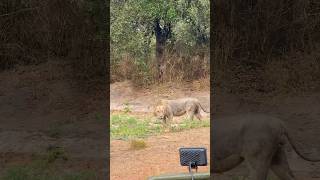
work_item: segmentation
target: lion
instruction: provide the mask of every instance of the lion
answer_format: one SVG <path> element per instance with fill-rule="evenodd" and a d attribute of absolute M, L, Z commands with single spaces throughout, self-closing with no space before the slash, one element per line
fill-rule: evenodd
<path fill-rule="evenodd" d="M 212 174 L 225 172 L 234 168 L 243 162 L 245 162 L 249 170 L 249 178 L 253 180 L 266 180 L 270 168 L 281 180 L 294 180 L 295 178 L 289 166 L 285 153 L 284 145 L 287 140 L 297 154 L 305 160 L 313 162 L 319 162 L 320 159 L 314 159 L 306 157 L 300 152 L 298 150 L 293 140 L 289 135 L 287 130 L 283 124 L 279 119 L 260 114 L 248 114 L 241 116 L 235 116 L 223 119 L 213 119 L 212 142 L 213 152 L 212 157 L 213 166 L 211 170 Z"/>
<path fill-rule="evenodd" d="M 198 99 L 194 98 L 180 98 L 182 99 L 168 100 L 161 100 L 159 104 L 154 108 L 154 116 L 161 120 L 166 124 L 172 121 L 174 115 L 175 116 L 181 116 L 185 114 L 187 114 L 187 118 L 193 120 L 194 116 L 196 116 L 200 121 L 202 118 L 200 112 L 202 108 L 202 110 L 207 113 L 211 113 L 210 112 L 204 109 Z"/>

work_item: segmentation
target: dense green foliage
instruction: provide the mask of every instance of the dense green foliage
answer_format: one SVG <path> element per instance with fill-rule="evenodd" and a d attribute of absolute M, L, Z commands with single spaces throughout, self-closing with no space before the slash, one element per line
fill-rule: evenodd
<path fill-rule="evenodd" d="M 166 50 L 170 55 L 174 54 L 180 56 L 189 57 L 189 58 L 198 54 L 207 55 L 209 44 L 210 11 L 209 0 L 195 0 L 191 1 L 187 0 L 181 0 L 175 1 L 169 0 L 165 1 L 147 0 L 112 0 L 110 5 L 111 11 L 111 68 L 118 69 L 117 65 L 121 64 L 125 59 L 129 59 L 133 60 L 135 65 L 140 69 L 150 70 L 150 62 L 153 58 L 154 60 L 156 39 L 155 40 L 154 24 L 156 20 L 160 20 L 160 26 L 170 25 L 171 29 L 171 33 L 166 43 Z"/>

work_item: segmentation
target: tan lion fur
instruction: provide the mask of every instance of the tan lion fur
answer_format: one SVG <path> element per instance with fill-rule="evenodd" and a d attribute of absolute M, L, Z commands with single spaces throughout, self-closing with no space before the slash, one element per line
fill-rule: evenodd
<path fill-rule="evenodd" d="M 160 100 L 160 102 L 155 106 L 154 111 L 153 110 L 155 116 L 159 119 L 160 119 L 165 123 L 171 122 L 173 118 L 173 116 L 181 116 L 185 114 L 187 114 L 187 118 L 191 119 L 191 120 L 196 116 L 200 121 L 202 117 L 200 113 L 201 109 L 205 112 L 209 113 L 209 111 L 205 110 L 202 106 L 198 99 L 194 98 L 180 98 L 182 99 L 168 100 Z"/>
<path fill-rule="evenodd" d="M 212 173 L 221 173 L 232 169 L 240 164 L 240 163 L 245 162 L 250 172 L 249 176 L 250 180 L 266 180 L 269 169 L 273 171 L 281 180 L 295 180 L 294 176 L 289 167 L 284 148 L 284 143 L 288 141 L 299 156 L 306 160 L 315 162 L 320 160 L 318 159 L 312 159 L 306 157 L 298 151 L 295 144 L 289 135 L 287 130 L 283 124 L 279 119 L 259 114 L 247 114 L 240 116 L 236 116 L 220 119 L 213 119 L 213 128 L 211 137 L 213 150 L 212 159 Z"/>

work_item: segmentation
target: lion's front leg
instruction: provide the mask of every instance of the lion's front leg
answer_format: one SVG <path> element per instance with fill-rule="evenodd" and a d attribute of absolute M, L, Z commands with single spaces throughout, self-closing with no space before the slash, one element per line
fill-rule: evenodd
<path fill-rule="evenodd" d="M 163 123 L 166 125 L 170 124 L 171 123 L 173 118 L 173 114 L 170 113 L 170 114 L 165 115 L 163 119 Z"/>
<path fill-rule="evenodd" d="M 173 114 L 171 113 L 169 113 L 167 117 L 167 122 L 165 123 L 170 124 L 171 124 L 171 123 L 173 120 Z"/>

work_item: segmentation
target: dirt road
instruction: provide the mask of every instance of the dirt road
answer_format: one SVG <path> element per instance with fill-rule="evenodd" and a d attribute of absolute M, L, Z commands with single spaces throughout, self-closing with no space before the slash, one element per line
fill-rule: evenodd
<path fill-rule="evenodd" d="M 274 96 L 249 93 L 241 95 L 226 94 L 215 97 L 214 112 L 215 117 L 219 117 L 228 115 L 255 112 L 258 112 L 281 118 L 294 136 L 294 137 L 300 144 L 299 149 L 305 153 L 311 153 L 312 156 L 320 157 L 320 115 L 319 111 L 320 103 L 320 94 L 315 93 L 311 94 L 297 95 L 282 95 Z M 166 157 L 173 159 L 172 163 L 177 162 L 177 155 L 174 154 L 179 146 L 178 142 L 187 143 L 185 140 L 188 139 L 190 132 L 186 131 L 178 135 L 174 133 L 164 135 L 169 139 L 161 139 L 161 137 L 150 137 L 146 142 L 152 144 L 146 150 L 133 152 L 128 149 L 128 143 L 121 141 L 111 141 L 111 148 L 115 148 L 111 152 L 111 163 L 114 162 L 111 168 L 112 177 L 119 179 L 122 177 L 137 177 L 130 175 L 135 174 L 140 177 L 168 172 L 178 172 L 185 170 L 177 164 L 169 168 L 162 167 L 153 162 L 162 162 L 163 155 L 161 151 L 157 151 L 156 147 L 161 146 L 166 147 L 166 152 L 170 152 Z M 111 106 L 115 109 L 119 109 L 123 108 L 122 103 L 132 104 L 132 107 L 136 107 L 136 111 L 148 112 L 148 108 L 142 104 L 152 104 L 155 98 L 165 98 L 187 96 L 193 93 L 200 99 L 202 98 L 202 102 L 209 104 L 209 91 L 187 91 L 179 88 L 171 93 L 167 94 L 152 90 L 140 91 L 132 89 L 127 81 L 123 84 L 115 84 L 115 86 L 111 86 L 111 90 L 118 93 L 111 94 Z M 311 163 L 305 161 L 292 151 L 291 147 L 287 147 L 287 154 L 291 168 L 298 179 L 307 180 L 311 180 L 320 179 L 320 163 Z M 215 174 L 215 180 L 228 180 L 234 177 L 245 177 L 248 172 L 244 164 L 230 171 L 223 174 Z M 195 141 L 196 145 L 208 144 L 210 138 L 209 133 L 209 128 L 198 134 L 203 137 L 199 140 Z M 121 162 L 126 162 L 130 168 L 126 168 L 126 173 L 121 173 Z M 142 162 L 152 163 L 155 167 L 146 166 Z M 161 154 L 161 156 L 153 155 L 151 154 Z M 119 88 L 125 84 L 125 88 Z M 188 144 L 192 145 L 192 139 Z M 138 95 L 138 99 L 133 95 Z M 174 142 L 169 140 L 174 138 Z M 198 130 L 191 130 L 195 132 Z"/>
<path fill-rule="evenodd" d="M 12 165 L 20 165 L 27 164 L 33 161 L 35 155 L 46 153 L 48 148 L 56 146 L 63 148 L 67 154 L 69 160 L 59 165 L 65 171 L 74 171 L 85 170 L 94 171 L 102 179 L 106 176 L 107 168 L 106 163 L 107 159 L 107 155 L 105 151 L 106 141 L 105 120 L 107 116 L 105 112 L 106 105 L 105 100 L 105 92 L 97 90 L 85 92 L 81 91 L 78 85 L 72 82 L 70 78 L 72 71 L 70 65 L 63 63 L 49 62 L 36 66 L 23 66 L 18 68 L 13 71 L 5 71 L 0 73 L 0 177 L 4 170 Z"/>
<path fill-rule="evenodd" d="M 208 151 L 208 155 L 210 158 L 210 128 L 199 128 L 180 132 L 168 133 L 157 136 L 152 136 L 144 140 L 147 145 L 147 148 L 140 150 L 134 150 L 130 149 L 130 142 L 126 141 L 114 140 L 111 141 L 111 179 L 114 180 L 126 180 L 125 179 L 138 180 L 146 179 L 147 177 L 157 175 L 183 172 L 187 172 L 187 167 L 181 167 L 179 163 L 179 153 L 178 149 L 181 147 L 206 147 Z M 210 109 L 209 91 L 193 91 L 193 88 L 189 86 L 182 86 L 173 88 L 170 84 L 163 87 L 156 87 L 145 90 L 139 89 L 135 89 L 130 82 L 119 82 L 111 85 L 110 98 L 110 110 L 123 110 L 127 105 L 135 113 L 151 113 L 151 108 L 157 99 L 172 99 L 182 97 L 197 97 L 205 107 L 206 109 Z M 209 170 L 208 166 L 199 168 L 199 172 L 208 172 Z"/>
<path fill-rule="evenodd" d="M 105 121 L 105 95 L 101 92 L 96 91 L 90 92 L 81 92 L 77 86 L 68 81 L 69 75 L 65 69 L 68 65 L 56 63 L 37 66 L 21 67 L 14 71 L 8 71 L 0 73 L 0 174 L 6 168 L 14 164 L 28 163 L 32 160 L 33 154 L 45 152 L 48 147 L 57 145 L 64 147 L 69 157 L 69 161 L 61 165 L 66 169 L 81 170 L 92 170 L 98 173 L 102 180 L 108 168 L 106 164 L 107 156 L 105 152 L 106 142 Z M 319 111 L 320 103 L 320 94 L 315 93 L 311 94 L 284 96 L 256 96 L 249 94 L 245 96 L 238 96 L 230 94 L 215 97 L 214 112 L 215 117 L 246 112 L 261 112 L 282 118 L 294 135 L 296 140 L 300 142 L 299 148 L 305 153 L 311 153 L 315 156 L 320 156 L 320 115 Z M 150 137 L 146 139 L 148 147 L 142 150 L 134 151 L 128 149 L 128 142 L 115 140 L 111 142 L 111 175 L 115 178 L 120 179 L 135 175 L 139 177 L 174 172 L 183 172 L 187 170 L 179 166 L 177 149 L 181 146 L 205 146 L 209 149 L 209 128 L 204 128 Z M 158 98 L 172 98 L 190 96 L 198 97 L 206 108 L 210 108 L 209 97 L 209 89 L 199 88 L 198 84 L 180 85 L 166 85 L 167 87 L 152 88 L 144 90 L 135 89 L 129 82 L 111 84 L 111 109 L 120 110 L 127 104 L 135 111 L 142 112 L 150 112 L 149 106 Z M 320 164 L 306 162 L 300 158 L 288 148 L 289 163 L 297 177 L 303 180 L 320 179 Z M 246 169 L 242 166 L 221 175 L 217 175 L 216 180 L 230 179 L 235 176 L 246 175 Z M 170 159 L 170 165 L 162 166 L 156 162 L 164 162 L 164 158 Z M 154 166 L 143 165 L 144 160 Z M 204 167 L 200 170 L 207 171 Z"/>
<path fill-rule="evenodd" d="M 208 151 L 208 159 L 210 159 L 210 128 L 202 128 L 198 129 L 194 129 L 187 131 L 172 133 L 168 133 L 163 135 L 150 137 L 145 140 L 147 148 L 140 150 L 131 150 L 129 142 L 116 140 L 111 141 L 111 180 L 123 180 L 127 179 L 136 180 L 143 180 L 150 176 L 165 174 L 184 172 L 188 172 L 187 167 L 180 166 L 179 162 L 179 147 L 206 147 Z M 208 172 L 209 170 L 208 166 L 206 167 L 199 167 L 199 172 Z"/>
<path fill-rule="evenodd" d="M 210 90 L 207 88 L 200 88 L 203 90 L 196 90 L 197 85 L 191 84 L 166 84 L 153 87 L 146 89 L 135 88 L 129 80 L 124 82 L 119 82 L 111 84 L 110 89 L 110 110 L 123 110 L 126 106 L 130 107 L 132 111 L 137 112 L 147 112 L 147 113 L 151 112 L 153 106 L 157 100 L 164 99 L 172 99 L 184 97 L 195 97 L 199 99 L 206 109 L 210 109 Z"/>

